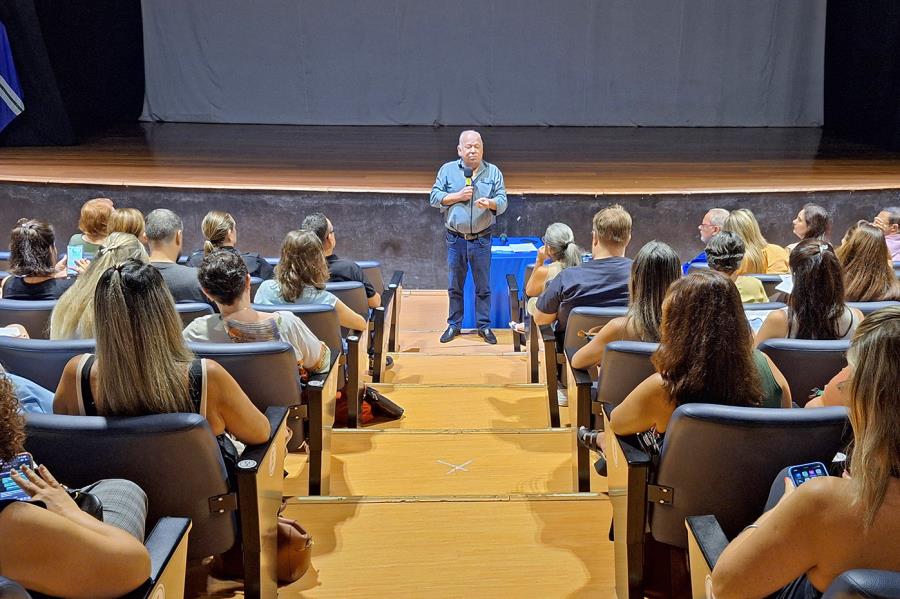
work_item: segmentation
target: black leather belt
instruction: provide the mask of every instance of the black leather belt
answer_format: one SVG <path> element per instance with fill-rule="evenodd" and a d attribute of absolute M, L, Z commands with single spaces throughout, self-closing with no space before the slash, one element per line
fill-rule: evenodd
<path fill-rule="evenodd" d="M 446 229 L 449 233 L 459 238 L 463 238 L 468 241 L 475 240 L 487 236 L 491 235 L 491 229 L 489 228 L 480 232 L 472 234 L 463 234 L 458 232 L 451 229 Z"/>

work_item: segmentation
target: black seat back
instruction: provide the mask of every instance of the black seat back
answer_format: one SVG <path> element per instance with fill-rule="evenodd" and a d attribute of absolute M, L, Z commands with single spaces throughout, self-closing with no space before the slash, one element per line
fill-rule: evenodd
<path fill-rule="evenodd" d="M 369 317 L 369 308 L 364 286 L 361 282 L 355 281 L 347 281 L 343 282 L 330 282 L 326 284 L 326 290 L 332 293 L 352 310 L 367 320 Z"/>
<path fill-rule="evenodd" d="M 859 309 L 863 314 L 865 316 L 887 307 L 900 305 L 900 302 L 896 301 L 877 301 L 873 302 L 847 302 L 848 306 Z"/>
<path fill-rule="evenodd" d="M 232 376 L 257 408 L 263 413 L 270 406 L 292 406 L 301 404 L 301 396 L 299 374 L 296 356 L 292 346 L 282 341 L 235 343 L 205 343 L 191 342 L 187 344 L 197 357 L 215 360 Z"/>
<path fill-rule="evenodd" d="M 846 366 L 846 353 L 849 348 L 850 342 L 846 340 L 812 340 L 773 338 L 765 341 L 759 345 L 759 349 L 767 355 L 787 379 L 791 392 L 792 400 L 802 407 L 808 402 L 812 388 L 823 389 L 833 376 Z"/>
<path fill-rule="evenodd" d="M 822 597 L 822 599 L 868 599 L 875 598 L 896 599 L 900 598 L 900 572 L 882 570 L 860 569 L 846 571 L 834 579 Z"/>
<path fill-rule="evenodd" d="M 659 343 L 653 343 L 629 341 L 616 341 L 607 344 L 602 358 L 598 389 L 598 401 L 609 404 L 613 407 L 619 405 L 636 386 L 656 371 L 650 360 L 652 355 L 658 348 Z"/>
<path fill-rule="evenodd" d="M 166 516 L 189 517 L 192 523 L 188 555 L 189 559 L 218 554 L 230 548 L 237 538 L 233 507 L 228 499 L 229 489 L 227 475 L 218 444 L 205 419 L 198 415 L 178 413 L 124 418 L 27 414 L 26 448 L 60 480 L 70 487 L 82 487 L 103 478 L 120 478 L 133 481 L 147 494 L 149 502 L 147 529 L 151 529 L 160 518 Z"/>
<path fill-rule="evenodd" d="M 829 465 L 836 453 L 844 449 L 844 431 L 849 425 L 846 408 L 822 408 L 814 410 L 750 408 L 693 403 L 677 407 L 668 424 L 656 474 L 656 486 L 670 490 L 664 493 L 667 503 L 661 503 L 651 488 L 648 498 L 651 504 L 650 529 L 656 541 L 684 548 L 688 546 L 684 519 L 688 516 L 711 514 L 716 516 L 728 538 L 733 538 L 745 527 L 756 519 L 764 509 L 772 482 L 784 467 L 818 461 Z"/>
<path fill-rule="evenodd" d="M 214 313 L 210 304 L 198 302 L 186 302 L 182 303 L 176 303 L 175 307 L 182 321 L 183 326 L 187 326 L 194 320 L 200 317 L 210 315 Z"/>
<path fill-rule="evenodd" d="M 56 300 L 44 300 L 40 301 L 0 299 L 0 327 L 6 326 L 10 324 L 21 324 L 27 330 L 30 337 L 36 339 L 49 339 L 50 320 L 52 312 L 56 304 Z"/>
<path fill-rule="evenodd" d="M 363 273 L 368 281 L 372 284 L 377 292 L 381 294 L 386 288 L 380 262 L 373 260 L 359 260 L 355 262 L 363 271 Z"/>
<path fill-rule="evenodd" d="M 56 389 L 66 364 L 74 356 L 95 351 L 95 343 L 94 339 L 82 340 L 64 340 L 26 339 L 0 337 L 0 363 L 7 371 L 25 378 L 51 391 Z"/>
<path fill-rule="evenodd" d="M 275 305 L 263 304 L 252 304 L 253 309 L 263 312 L 289 311 L 302 320 L 316 337 L 330 348 L 332 356 L 339 356 L 343 351 L 340 327 L 334 307 L 324 304 L 279 304 Z"/>
<path fill-rule="evenodd" d="M 588 307 L 580 306 L 573 309 L 569 314 L 566 327 L 563 347 L 567 349 L 579 349 L 588 343 L 588 339 L 577 334 L 581 331 L 587 331 L 595 327 L 602 327 L 614 318 L 625 316 L 629 308 L 624 306 L 610 307 Z"/>

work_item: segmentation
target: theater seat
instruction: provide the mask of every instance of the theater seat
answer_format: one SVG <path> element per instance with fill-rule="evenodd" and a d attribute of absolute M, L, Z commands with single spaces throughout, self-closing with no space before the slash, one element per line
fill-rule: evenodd
<path fill-rule="evenodd" d="M 379 294 L 388 288 L 385 285 L 380 262 L 375 260 L 357 260 L 355 263 L 361 268 L 366 278 L 374 287 Z"/>
<path fill-rule="evenodd" d="M 184 593 L 188 537 L 191 526 L 190 520 L 186 518 L 165 517 L 160 519 L 147 536 L 144 543 L 151 559 L 151 571 L 148 580 L 136 589 L 124 597 L 127 599 L 160 599 L 164 597 L 182 597 Z M 0 599 L 32 599 L 32 595 L 18 583 L 0 576 Z"/>
<path fill-rule="evenodd" d="M 246 447 L 236 468 L 235 491 L 231 489 L 219 446 L 206 420 L 197 414 L 176 413 L 124 418 L 28 414 L 26 422 L 26 448 L 60 480 L 73 487 L 80 487 L 105 478 L 122 478 L 137 483 L 148 496 L 147 527 L 151 528 L 166 516 L 190 517 L 193 526 L 188 544 L 188 560 L 222 553 L 238 542 L 242 542 L 245 575 L 245 592 L 248 597 L 274 597 L 277 592 L 275 564 L 276 542 L 276 515 L 282 499 L 286 407 L 271 407 L 265 412 L 272 430 L 267 443 Z M 236 511 L 240 514 L 241 530 L 239 535 L 235 518 Z"/>
<path fill-rule="evenodd" d="M 692 597 L 707 597 L 707 580 L 718 560 L 728 543 L 728 539 L 714 515 L 688 516 L 685 523 L 689 540 L 689 553 L 692 593 Z M 900 572 L 868 569 L 855 569 L 846 571 L 835 578 L 823 594 L 821 599 L 900 599 Z"/>
<path fill-rule="evenodd" d="M 72 357 L 86 353 L 95 353 L 95 343 L 94 339 L 82 340 L 61 340 L 27 339 L 0 337 L 0 363 L 7 371 L 26 378 L 52 392 L 56 389 L 66 364 Z"/>
<path fill-rule="evenodd" d="M 866 316 L 874 312 L 887 307 L 900 305 L 900 302 L 896 301 L 880 301 L 876 302 L 847 302 L 848 306 L 858 309 Z"/>
<path fill-rule="evenodd" d="M 812 340 L 773 338 L 765 341 L 759 345 L 758 349 L 768 355 L 785 377 L 790 387 L 792 400 L 802 407 L 808 402 L 814 388 L 823 389 L 833 376 L 847 365 L 846 354 L 850 344 L 849 340 Z"/>
<path fill-rule="evenodd" d="M 656 371 L 649 359 L 658 347 L 658 343 L 649 343 L 625 341 L 607 343 L 598 375 L 596 402 L 593 393 L 594 381 L 589 371 L 570 368 L 569 406 L 570 414 L 574 414 L 573 434 L 582 426 L 591 429 L 603 430 L 603 404 L 618 405 L 641 382 Z M 574 471 L 575 489 L 580 492 L 590 492 L 590 479 L 591 457 L 586 447 L 574 442 L 576 457 L 573 463 Z M 567 346 L 566 351 L 569 365 L 577 348 Z"/>
<path fill-rule="evenodd" d="M 352 310 L 367 320 L 369 319 L 369 308 L 364 286 L 361 282 L 355 281 L 346 281 L 342 282 L 332 282 L 326 283 L 326 290 L 332 293 Z"/>
<path fill-rule="evenodd" d="M 27 330 L 30 337 L 37 339 L 49 339 L 50 320 L 51 314 L 56 304 L 56 300 L 35 301 L 23 300 L 0 299 L 0 327 L 12 324 L 21 324 Z"/>
<path fill-rule="evenodd" d="M 643 597 L 649 572 L 644 570 L 646 542 L 661 543 L 671 550 L 688 550 L 688 538 L 684 522 L 689 515 L 715 514 L 727 537 L 732 538 L 758 517 L 766 503 L 772 481 L 785 466 L 818 461 L 829 464 L 846 443 L 844 432 L 849 425 L 846 408 L 825 408 L 814 410 L 750 408 L 693 403 L 679 406 L 670 418 L 658 460 L 653 460 L 632 435 L 619 438 L 606 426 L 606 451 L 609 491 L 613 512 L 617 596 L 621 598 Z M 649 528 L 652 541 L 643 533 Z"/>
<path fill-rule="evenodd" d="M 758 279 L 763 285 L 766 295 L 770 298 L 777 293 L 776 287 L 782 282 L 782 275 L 778 274 L 758 274 L 749 274 L 745 275 Z"/>
<path fill-rule="evenodd" d="M 182 303 L 176 303 L 175 306 L 177 312 L 182 321 L 183 326 L 187 326 L 197 318 L 204 316 L 210 315 L 214 313 L 213 308 L 208 303 L 194 302 L 186 302 Z"/>

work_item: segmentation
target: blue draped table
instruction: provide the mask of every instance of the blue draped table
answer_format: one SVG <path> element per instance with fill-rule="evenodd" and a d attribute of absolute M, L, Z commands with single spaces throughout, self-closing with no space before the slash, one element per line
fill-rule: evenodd
<path fill-rule="evenodd" d="M 527 266 L 534 263 L 537 256 L 537 252 L 507 253 L 492 252 L 490 277 L 491 297 L 490 318 L 492 328 L 509 329 L 510 311 L 506 279 L 507 274 L 514 274 L 521 290 L 524 288 L 524 276 Z M 476 322 L 474 305 L 475 299 L 475 290 L 471 272 L 468 272 L 464 288 L 464 311 L 462 325 L 464 329 L 476 328 Z M 531 242 L 538 248 L 543 243 L 539 237 L 509 237 L 503 245 L 499 237 L 492 237 L 492 246 L 497 246 Z"/>

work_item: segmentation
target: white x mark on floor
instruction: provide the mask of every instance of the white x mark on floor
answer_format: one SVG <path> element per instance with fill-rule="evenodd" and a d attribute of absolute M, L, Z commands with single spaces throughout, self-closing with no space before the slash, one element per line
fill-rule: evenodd
<path fill-rule="evenodd" d="M 461 464 L 457 465 L 441 460 L 437 460 L 438 463 L 446 466 L 450 467 L 446 474 L 452 474 L 458 471 L 468 471 L 467 466 L 473 462 L 473 458 Z"/>

